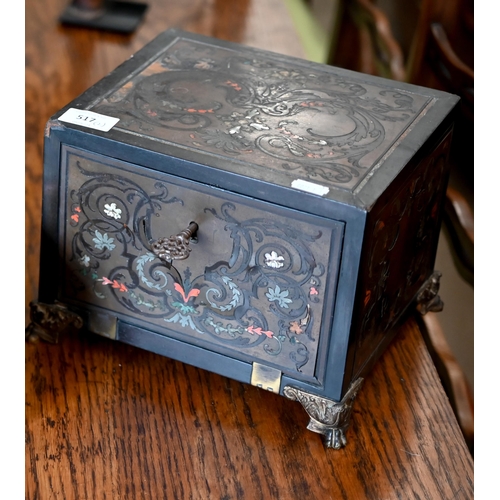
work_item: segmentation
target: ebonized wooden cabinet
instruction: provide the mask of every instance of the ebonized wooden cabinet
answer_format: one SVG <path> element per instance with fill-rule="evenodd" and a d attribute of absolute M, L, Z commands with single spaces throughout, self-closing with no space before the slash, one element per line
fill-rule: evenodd
<path fill-rule="evenodd" d="M 44 191 L 39 302 L 33 305 L 32 332 L 48 339 L 59 321 L 62 329 L 73 321 L 94 332 L 266 389 L 300 402 L 311 417 L 308 429 L 324 434 L 327 447 L 343 447 L 353 401 L 367 373 L 394 335 L 395 328 L 415 306 L 423 312 L 439 309 L 439 274 L 433 268 L 447 177 L 447 158 L 458 96 L 339 69 L 176 30 L 167 30 L 51 118 L 45 130 Z"/>

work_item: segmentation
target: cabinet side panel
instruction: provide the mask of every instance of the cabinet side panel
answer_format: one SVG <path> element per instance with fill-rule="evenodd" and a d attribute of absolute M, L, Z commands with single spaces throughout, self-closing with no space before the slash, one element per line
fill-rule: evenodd
<path fill-rule="evenodd" d="M 355 354 L 352 373 L 354 378 L 364 371 L 369 360 L 374 361 L 390 339 L 393 328 L 412 304 L 418 291 L 433 272 L 441 221 L 441 215 L 448 178 L 448 153 L 452 135 L 450 129 L 435 147 L 423 148 L 414 168 L 407 169 L 408 175 L 405 180 L 401 180 L 381 198 L 369 214 L 361 267 L 361 279 L 357 294 L 355 314 Z"/>

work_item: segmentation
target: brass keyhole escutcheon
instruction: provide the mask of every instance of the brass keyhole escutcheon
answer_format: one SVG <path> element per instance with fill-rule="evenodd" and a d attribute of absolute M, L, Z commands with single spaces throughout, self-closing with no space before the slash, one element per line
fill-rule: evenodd
<path fill-rule="evenodd" d="M 169 266 L 170 266 L 173 260 L 183 260 L 188 258 L 191 251 L 190 243 L 195 236 L 198 229 L 198 224 L 195 222 L 190 222 L 187 228 L 175 235 L 172 235 L 168 237 L 162 237 L 151 243 L 151 251 L 159 258 Z"/>

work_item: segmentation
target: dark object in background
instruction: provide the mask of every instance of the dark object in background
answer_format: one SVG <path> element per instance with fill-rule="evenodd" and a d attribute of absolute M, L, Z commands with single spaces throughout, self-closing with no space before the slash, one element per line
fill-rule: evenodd
<path fill-rule="evenodd" d="M 380 76 L 458 95 L 461 99 L 455 124 L 449 161 L 451 165 L 449 184 L 443 222 L 443 226 L 457 270 L 463 279 L 474 286 L 474 226 L 473 222 L 474 200 L 474 23 L 474 3 L 469 0 L 406 2 L 402 3 L 395 0 L 354 0 L 345 3 L 339 29 L 333 38 L 328 62 L 333 65 L 376 76 Z"/>
<path fill-rule="evenodd" d="M 68 25 L 74 25 L 102 30 L 124 33 L 133 33 L 142 20 L 148 6 L 144 3 L 131 2 L 107 0 L 73 0 L 69 6 L 65 9 L 60 18 L 60 23 Z"/>

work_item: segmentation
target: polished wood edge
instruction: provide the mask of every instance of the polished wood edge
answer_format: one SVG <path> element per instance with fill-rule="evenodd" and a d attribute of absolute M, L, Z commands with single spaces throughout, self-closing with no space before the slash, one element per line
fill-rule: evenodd
<path fill-rule="evenodd" d="M 392 79 L 399 81 L 405 81 L 406 75 L 403 52 L 399 44 L 393 36 L 389 20 L 382 10 L 369 0 L 357 0 L 357 4 L 373 19 L 376 35 L 381 41 L 387 49 L 388 61 Z"/>
<path fill-rule="evenodd" d="M 463 195 L 455 189 L 449 186 L 446 194 L 462 227 L 466 233 L 471 242 L 474 243 L 474 218 L 471 207 Z"/>
<path fill-rule="evenodd" d="M 440 51 L 443 58 L 458 71 L 463 73 L 472 80 L 474 79 L 474 71 L 459 58 L 451 46 L 443 26 L 439 23 L 432 23 L 430 27 L 432 37 L 433 37 L 437 47 Z"/>
<path fill-rule="evenodd" d="M 470 449 L 474 439 L 474 407 L 472 391 L 463 371 L 451 350 L 445 336 L 438 317 L 436 313 L 429 312 L 422 317 L 425 328 L 424 335 L 427 334 L 431 353 L 438 357 L 439 362 L 443 365 L 446 372 L 447 381 L 443 381 L 448 387 L 450 393 L 449 396 L 454 407 L 458 422 L 467 443 Z"/>

